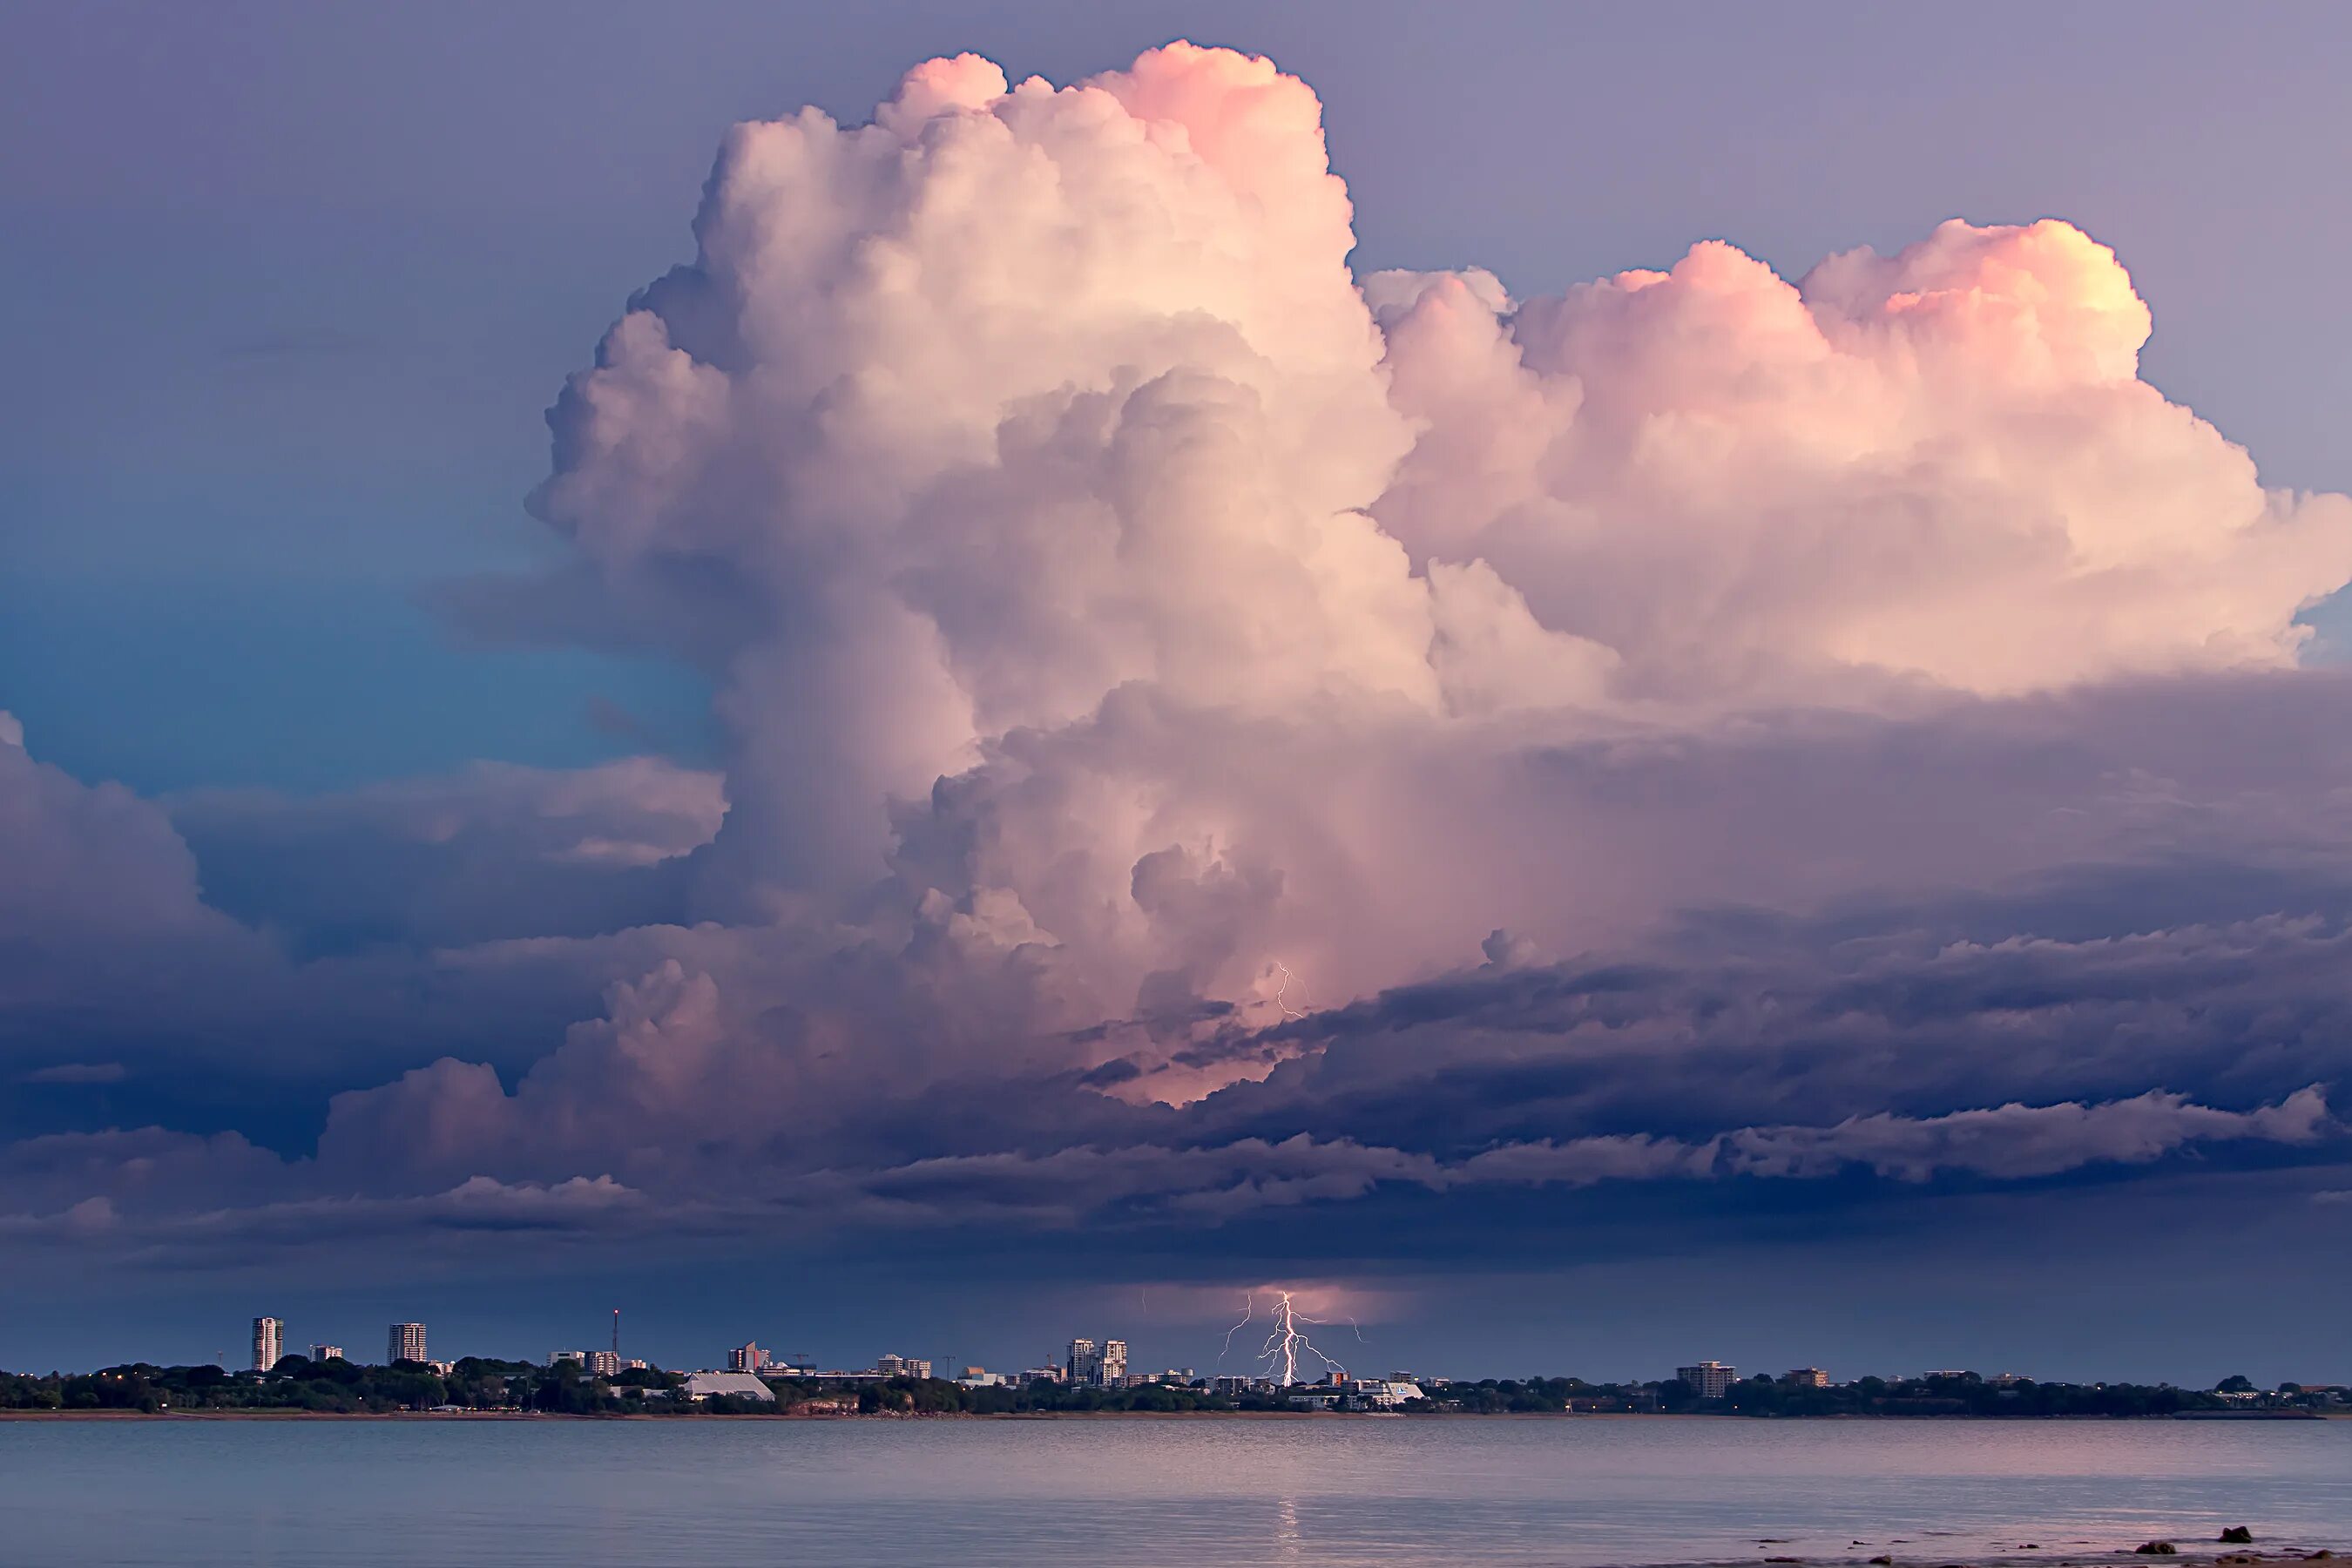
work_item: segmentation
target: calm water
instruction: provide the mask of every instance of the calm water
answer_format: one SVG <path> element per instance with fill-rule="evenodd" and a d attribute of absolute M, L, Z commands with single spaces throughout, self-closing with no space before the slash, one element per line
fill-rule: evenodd
<path fill-rule="evenodd" d="M 0 1423 L 0 1563 L 84 1564 L 1595 1564 L 1864 1558 L 1882 1550 L 1925 1566 L 2017 1555 L 2057 1563 L 2159 1536 L 2209 1542 L 2224 1524 L 2252 1524 L 2263 1547 L 2352 1543 L 2352 1424 L 1630 1421 L 1549 1420 L 581 1423 L 218 1421 Z"/>

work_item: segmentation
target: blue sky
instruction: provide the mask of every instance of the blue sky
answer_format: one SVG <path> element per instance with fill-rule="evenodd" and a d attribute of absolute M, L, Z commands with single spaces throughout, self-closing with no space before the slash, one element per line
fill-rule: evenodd
<path fill-rule="evenodd" d="M 0 1301 L 0 1367 L 205 1357 L 257 1311 L 354 1346 L 416 1314 L 448 1349 L 537 1355 L 626 1310 L 640 1347 L 691 1365 L 747 1337 L 845 1363 L 886 1350 L 1027 1364 L 1070 1333 L 1126 1334 L 1146 1363 L 1205 1364 L 1239 1291 L 1286 1282 L 1359 1307 L 1384 1364 L 1652 1376 L 1692 1355 L 1852 1372 L 1961 1363 L 2054 1375 L 2352 1380 L 2331 1306 L 2346 1286 L 2352 690 L 2338 657 L 2352 559 L 2352 315 L 2340 307 L 2351 31 L 2339 6 L 1075 5 L 707 4 L 20 6 L 0 79 L 0 1239 L 41 1281 Z M 1091 110 L 998 97 L 983 68 L 908 68 L 962 50 L 1072 84 L 1179 37 L 1266 56 L 1313 88 L 1353 226 L 1329 206 L 1303 92 L 1225 56 L 1151 55 Z M 810 104 L 861 134 L 771 124 Z"/>

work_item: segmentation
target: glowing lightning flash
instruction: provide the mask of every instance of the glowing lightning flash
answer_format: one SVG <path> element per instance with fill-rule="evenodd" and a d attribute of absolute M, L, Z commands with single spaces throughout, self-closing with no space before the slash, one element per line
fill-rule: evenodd
<path fill-rule="evenodd" d="M 1297 978 L 1277 959 L 1273 965 L 1281 974 L 1282 980 L 1275 1000 L 1285 1019 L 1293 1020 L 1305 1018 L 1307 1014 L 1288 1005 L 1286 995 L 1289 985 Z M 1307 994 L 1302 983 L 1301 987 L 1303 996 Z M 1308 999 L 1311 1005 L 1311 995 Z"/>
<path fill-rule="evenodd" d="M 1297 1310 L 1289 1291 L 1277 1290 L 1269 1313 L 1273 1327 L 1256 1357 L 1269 1376 L 1276 1378 L 1280 1387 L 1296 1385 L 1301 1356 L 1311 1357 L 1326 1371 L 1346 1376 L 1345 1366 L 1318 1349 L 1297 1325 L 1303 1323 L 1322 1325 L 1327 1321 Z M 1245 1300 L 1245 1315 L 1228 1331 L 1224 1346 L 1229 1352 L 1234 1335 L 1255 1318 L 1254 1293 Z"/>

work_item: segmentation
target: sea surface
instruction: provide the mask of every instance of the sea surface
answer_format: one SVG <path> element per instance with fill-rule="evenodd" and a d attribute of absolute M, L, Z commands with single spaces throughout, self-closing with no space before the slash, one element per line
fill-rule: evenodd
<path fill-rule="evenodd" d="M 2262 1550 L 2352 1545 L 2352 1422 L 2048 1422 L 1505 1419 L 1321 1420 L 773 1421 L 155 1420 L 0 1422 L 0 1563 L 51 1565 L 764 1564 L 1566 1564 L 1854 1563 L 1883 1552 L 1920 1568 L 1997 1561 L 2080 1564 L 2159 1536 L 2202 1553 L 2224 1525 L 2250 1524 Z"/>

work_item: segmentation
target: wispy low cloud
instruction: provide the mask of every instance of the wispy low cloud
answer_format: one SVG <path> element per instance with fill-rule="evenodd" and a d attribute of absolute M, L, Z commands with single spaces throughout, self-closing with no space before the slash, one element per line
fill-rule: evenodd
<path fill-rule="evenodd" d="M 2306 1146 L 2341 1131 L 2316 1084 L 2276 1104 L 2241 1113 L 2194 1104 L 2184 1096 L 2158 1091 L 2105 1104 L 2005 1105 L 1922 1119 L 1880 1113 L 1824 1127 L 1778 1126 L 1740 1129 L 1696 1144 L 1665 1140 L 1606 1138 L 1507 1147 L 1475 1157 L 1460 1167 L 1469 1179 L 1575 1183 L 1650 1176 L 1822 1178 L 1858 1167 L 1887 1179 L 1920 1184 L 1942 1173 L 2013 1180 L 2056 1174 L 2100 1163 L 2147 1163 L 2199 1143 L 2245 1141 Z"/>
<path fill-rule="evenodd" d="M 1072 1147 L 1044 1154 L 999 1153 L 927 1160 L 877 1172 L 829 1171 L 818 1180 L 836 1200 L 862 1200 L 873 1218 L 911 1225 L 991 1216 L 1066 1226 L 1126 1214 L 1166 1213 L 1214 1221 L 1258 1211 L 1358 1199 L 1386 1184 L 1444 1192 L 1477 1187 L 1587 1187 L 1608 1184 L 1822 1180 L 1858 1171 L 1909 1185 L 1944 1175 L 2008 1183 L 2109 1165 L 2144 1165 L 2209 1144 L 2247 1142 L 2308 1148 L 2343 1133 L 2316 1085 L 2276 1103 L 2237 1113 L 2160 1091 L 2105 1103 L 2010 1104 L 1917 1119 L 1879 1113 L 1825 1126 L 1773 1125 L 1735 1129 L 1704 1140 L 1610 1135 L 1507 1143 L 1456 1161 L 1340 1138 L 1249 1139 L 1215 1146 Z"/>
<path fill-rule="evenodd" d="M 28 1084 L 51 1085 L 99 1085 L 121 1082 L 129 1075 L 125 1067 L 118 1062 L 68 1062 L 44 1067 L 26 1073 L 21 1080 Z"/>
<path fill-rule="evenodd" d="M 694 1189 L 656 1195 L 603 1175 L 536 1183 L 476 1175 L 436 1192 L 398 1196 L 318 1195 L 205 1208 L 186 1204 L 211 1165 L 236 1168 L 257 1193 L 322 1184 L 308 1162 L 285 1164 L 235 1140 L 196 1141 L 152 1129 L 104 1140 L 58 1139 L 40 1163 L 90 1180 L 110 1173 L 112 1190 L 46 1213 L 0 1214 L 0 1232 L 28 1240 L 83 1241 L 200 1258 L 207 1247 L 234 1243 L 241 1254 L 399 1234 L 642 1237 L 729 1234 L 761 1226 L 796 1236 L 852 1226 L 915 1231 L 976 1223 L 1037 1230 L 1171 1220 L 1213 1225 L 1264 1212 L 1351 1202 L 1389 1185 L 1454 1194 L 1481 1188 L 1592 1187 L 1608 1184 L 1819 1181 L 1859 1171 L 1905 1185 L 1948 1176 L 2010 1183 L 2108 1165 L 2144 1165 L 2213 1144 L 2241 1142 L 2308 1148 L 2342 1134 L 2316 1085 L 2274 1104 L 2234 1113 L 2160 1091 L 2099 1104 L 2007 1105 L 1921 1119 L 1874 1114 L 1824 1126 L 1770 1125 L 1737 1129 L 1703 1140 L 1610 1135 L 1507 1143 L 1461 1160 L 1309 1134 L 1187 1148 L 1150 1143 L 928 1158 L 883 1168 L 835 1167 L 795 1174 L 744 1173 L 730 1194 Z M 167 1162 L 179 1186 L 157 1184 Z M 19 1167 L 37 1163 L 19 1146 Z"/>
<path fill-rule="evenodd" d="M 184 1212 L 159 1212 L 150 1205 L 128 1209 L 101 1194 L 47 1214 L 0 1214 L 0 1238 L 97 1247 L 131 1260 L 179 1268 L 204 1269 L 251 1266 L 294 1250 L 344 1249 L 362 1253 L 396 1238 L 411 1257 L 418 1247 L 479 1260 L 525 1240 L 539 1248 L 676 1230 L 687 1218 L 681 1212 L 658 1213 L 642 1194 L 605 1175 L 548 1183 L 502 1183 L 488 1177 L 474 1177 L 442 1192 L 394 1197 L 310 1196 Z"/>

